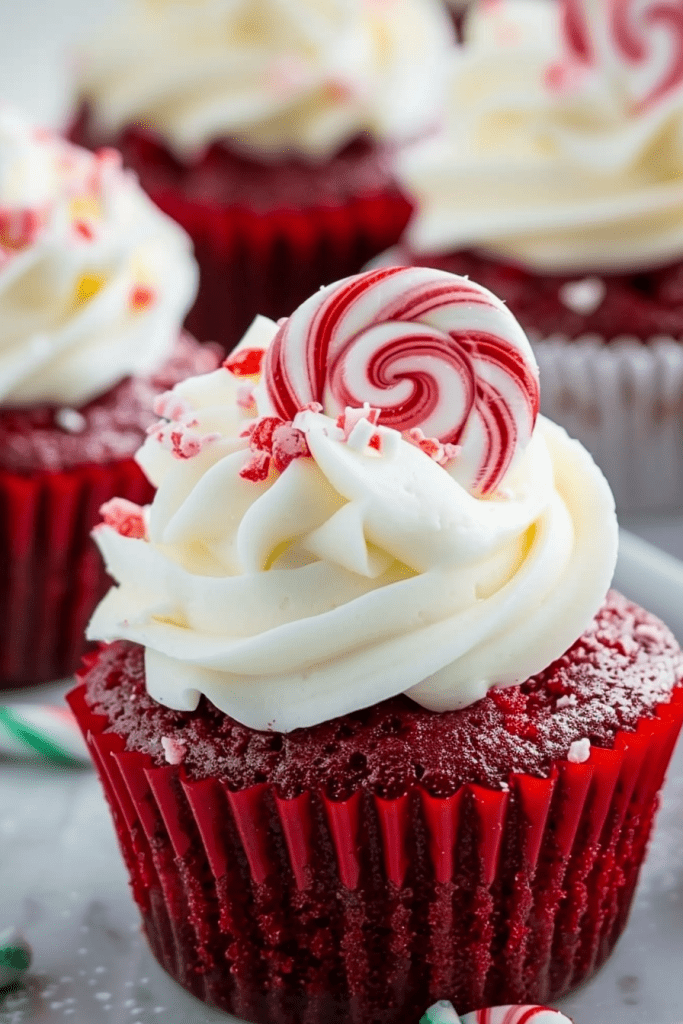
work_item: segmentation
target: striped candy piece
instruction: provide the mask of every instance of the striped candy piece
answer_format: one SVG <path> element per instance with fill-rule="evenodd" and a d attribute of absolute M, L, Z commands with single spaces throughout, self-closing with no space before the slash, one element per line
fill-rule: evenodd
<path fill-rule="evenodd" d="M 482 1009 L 459 1016 L 449 1001 L 439 1001 L 429 1008 L 420 1020 L 420 1024 L 571 1024 L 570 1020 L 561 1012 L 540 1006 L 508 1005 Z"/>
<path fill-rule="evenodd" d="M 66 708 L 38 705 L 20 704 L 9 706 L 0 706 L 0 755 L 27 757 L 62 766 L 90 764 L 90 759 L 78 726 L 71 712 Z"/>
<path fill-rule="evenodd" d="M 418 429 L 442 445 L 459 445 L 458 461 L 464 486 L 482 495 L 494 492 L 519 450 L 523 449 L 531 437 L 539 407 L 538 370 L 528 338 L 506 306 L 486 289 L 466 279 L 433 268 L 381 268 L 348 278 L 320 290 L 282 323 L 267 353 L 261 388 L 273 413 L 289 422 L 302 410 L 318 402 L 328 416 L 339 417 L 348 408 L 361 408 L 366 402 L 379 412 L 379 423 L 403 433 Z"/>
<path fill-rule="evenodd" d="M 25 971 L 29 968 L 32 957 L 32 951 L 29 944 L 20 932 L 13 927 L 0 932 L 0 990 L 8 987 L 17 983 Z"/>
<path fill-rule="evenodd" d="M 572 82 L 571 68 L 610 75 L 615 86 L 626 99 L 633 114 L 640 114 L 667 100 L 683 83 L 683 6 L 679 0 L 564 0 L 561 21 L 568 62 L 565 66 L 568 82 Z"/>

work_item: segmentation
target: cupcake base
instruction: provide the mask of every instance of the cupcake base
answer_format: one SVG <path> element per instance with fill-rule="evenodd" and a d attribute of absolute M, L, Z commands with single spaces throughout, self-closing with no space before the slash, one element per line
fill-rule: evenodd
<path fill-rule="evenodd" d="M 485 1005 L 553 1001 L 589 978 L 610 953 L 625 924 L 658 803 L 658 791 L 683 718 L 683 687 L 675 687 L 671 701 L 641 714 L 629 729 L 616 729 L 608 747 L 594 745 L 583 764 L 556 757 L 543 775 L 513 770 L 500 788 L 469 781 L 452 789 L 427 773 L 395 794 L 358 784 L 333 797 L 328 783 L 292 790 L 286 767 L 278 784 L 256 765 L 276 761 L 291 737 L 256 733 L 258 745 L 233 750 L 255 774 L 227 780 L 218 770 L 201 778 L 182 746 L 166 745 L 177 765 L 139 749 L 142 734 L 124 731 L 92 696 L 102 685 L 145 719 L 150 713 L 172 739 L 180 736 L 191 715 L 161 709 L 161 718 L 127 688 L 118 693 L 123 676 L 141 682 L 141 658 L 133 644 L 115 644 L 90 657 L 69 702 L 81 726 L 102 780 L 151 948 L 162 966 L 194 995 L 241 1018 L 261 1024 L 404 1024 L 440 998 L 451 998 L 462 1013 Z M 402 705 L 386 702 L 387 751 L 393 750 L 391 728 L 403 718 Z M 507 728 L 520 729 L 526 721 L 504 690 Z M 215 731 L 199 706 L 196 736 Z M 234 729 L 213 738 L 221 750 L 235 743 Z M 340 736 L 355 725 L 348 716 L 332 724 Z M 365 757 L 358 745 L 355 766 Z M 608 633 L 609 613 L 600 628 Z"/>

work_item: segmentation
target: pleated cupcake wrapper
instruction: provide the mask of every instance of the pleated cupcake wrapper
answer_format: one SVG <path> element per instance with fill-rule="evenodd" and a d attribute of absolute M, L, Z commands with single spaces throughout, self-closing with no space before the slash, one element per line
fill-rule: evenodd
<path fill-rule="evenodd" d="M 62 678 L 75 672 L 85 647 L 84 630 L 95 606 L 111 584 L 89 533 L 99 520 L 99 505 L 115 495 L 123 495 L 133 501 L 146 502 L 152 493 L 139 468 L 131 459 L 109 465 L 80 467 L 62 472 L 38 471 L 28 476 L 0 469 L 0 616 L 4 626 L 0 634 L 0 688 L 15 687 Z"/>
<path fill-rule="evenodd" d="M 683 504 L 683 344 L 671 338 L 652 338 L 645 344 L 635 339 L 617 339 L 608 344 L 592 335 L 573 340 L 552 336 L 534 345 L 540 369 L 542 412 L 563 426 L 589 449 L 609 480 L 620 512 L 678 511 Z"/>
<path fill-rule="evenodd" d="M 187 321 L 187 328 L 201 340 L 218 340 L 228 351 L 237 343 L 257 313 L 276 319 L 289 314 L 322 286 L 359 271 L 366 261 L 398 238 L 410 217 L 411 207 L 398 191 L 391 189 L 334 206 L 319 206 L 306 209 L 284 209 L 263 213 L 249 209 L 191 202 L 172 192 L 150 189 L 151 198 L 192 236 L 201 274 L 199 295 Z"/>
<path fill-rule="evenodd" d="M 468 784 L 448 798 L 434 797 L 419 787 L 393 800 L 358 792 L 338 802 L 317 791 L 284 800 L 268 783 L 235 792 L 215 778 L 191 782 L 181 766 L 155 767 L 148 755 L 126 751 L 123 738 L 106 731 L 108 720 L 88 709 L 82 684 L 68 696 L 100 774 L 152 950 L 165 969 L 198 997 L 246 1019 L 287 1024 L 325 1019 L 362 1024 L 382 1005 L 387 1024 L 413 1019 L 435 999 L 450 997 L 462 1012 L 492 1003 L 548 1002 L 583 981 L 604 961 L 624 926 L 657 806 L 657 796 L 683 717 L 682 690 L 632 733 L 619 732 L 612 750 L 593 748 L 587 763 L 558 762 L 547 779 L 513 773 L 506 792 Z M 306 996 L 289 978 L 306 976 Z"/>

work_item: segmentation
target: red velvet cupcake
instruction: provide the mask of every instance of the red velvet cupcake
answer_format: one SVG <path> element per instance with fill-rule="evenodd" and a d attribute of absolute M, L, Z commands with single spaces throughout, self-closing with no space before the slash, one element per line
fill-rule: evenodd
<path fill-rule="evenodd" d="M 111 150 L 94 155 L 29 126 L 13 111 L 0 109 L 0 607 L 5 625 L 0 643 L 0 689 L 69 676 L 81 661 L 84 627 L 108 584 L 89 534 L 103 502 L 117 494 L 137 502 L 150 499 L 152 491 L 132 457 L 150 425 L 155 397 L 189 374 L 211 370 L 218 360 L 178 328 L 195 292 L 197 278 L 188 240 L 179 228 L 155 209 Z"/>
<path fill-rule="evenodd" d="M 464 46 L 452 68 L 446 130 L 438 140 L 417 148 L 402 165 L 402 178 L 418 209 L 399 252 L 388 254 L 387 261 L 429 265 L 472 276 L 504 299 L 532 339 L 540 367 L 544 412 L 584 443 L 607 474 L 620 511 L 679 510 L 683 501 L 683 206 L 683 151 L 680 141 L 683 118 L 683 72 L 672 56 L 679 52 L 678 3 L 550 3 L 546 0 L 504 0 L 474 7 L 467 19 Z"/>
<path fill-rule="evenodd" d="M 616 556 L 617 532 L 612 495 L 586 450 L 538 413 L 537 371 L 526 335 L 503 304 L 478 284 L 435 270 L 393 268 L 353 277 L 319 291 L 281 325 L 260 318 L 222 369 L 179 384 L 160 406 L 164 417 L 137 457 L 157 492 L 149 509 L 120 508 L 119 522 L 97 527 L 96 538 L 117 583 L 95 612 L 88 636 L 111 642 L 89 657 L 70 700 L 100 772 L 151 948 L 167 971 L 199 998 L 258 1024 L 370 1020 L 392 1024 L 415 1018 L 434 1000 L 451 998 L 463 1013 L 486 1005 L 552 1001 L 590 976 L 609 954 L 624 926 L 657 806 L 657 795 L 683 716 L 683 656 L 667 627 L 608 588 Z"/>
<path fill-rule="evenodd" d="M 446 51 L 451 44 L 448 19 L 438 0 L 393 0 L 378 5 L 359 0 L 342 4 L 301 0 L 285 9 L 243 0 L 237 4 L 184 2 L 136 6 L 91 48 L 82 68 L 80 110 L 71 130 L 73 140 L 88 146 L 115 144 L 155 202 L 191 234 L 202 273 L 199 296 L 186 325 L 197 337 L 214 339 L 231 349 L 258 312 L 278 319 L 319 287 L 360 269 L 367 260 L 398 240 L 412 209 L 396 183 L 392 165 L 395 147 L 434 128 L 439 116 Z"/>

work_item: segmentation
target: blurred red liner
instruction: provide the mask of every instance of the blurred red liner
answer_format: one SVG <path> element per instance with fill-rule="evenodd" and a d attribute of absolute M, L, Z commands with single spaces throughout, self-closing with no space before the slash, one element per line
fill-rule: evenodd
<path fill-rule="evenodd" d="M 38 470 L 27 475 L 0 469 L 0 617 L 4 625 L 0 635 L 0 687 L 19 687 L 66 677 L 76 672 L 85 648 L 84 631 L 92 612 L 111 584 L 89 531 L 100 521 L 99 506 L 117 494 L 142 504 L 151 500 L 152 490 L 136 463 L 129 458 L 118 463 L 82 466 L 62 471 Z"/>

